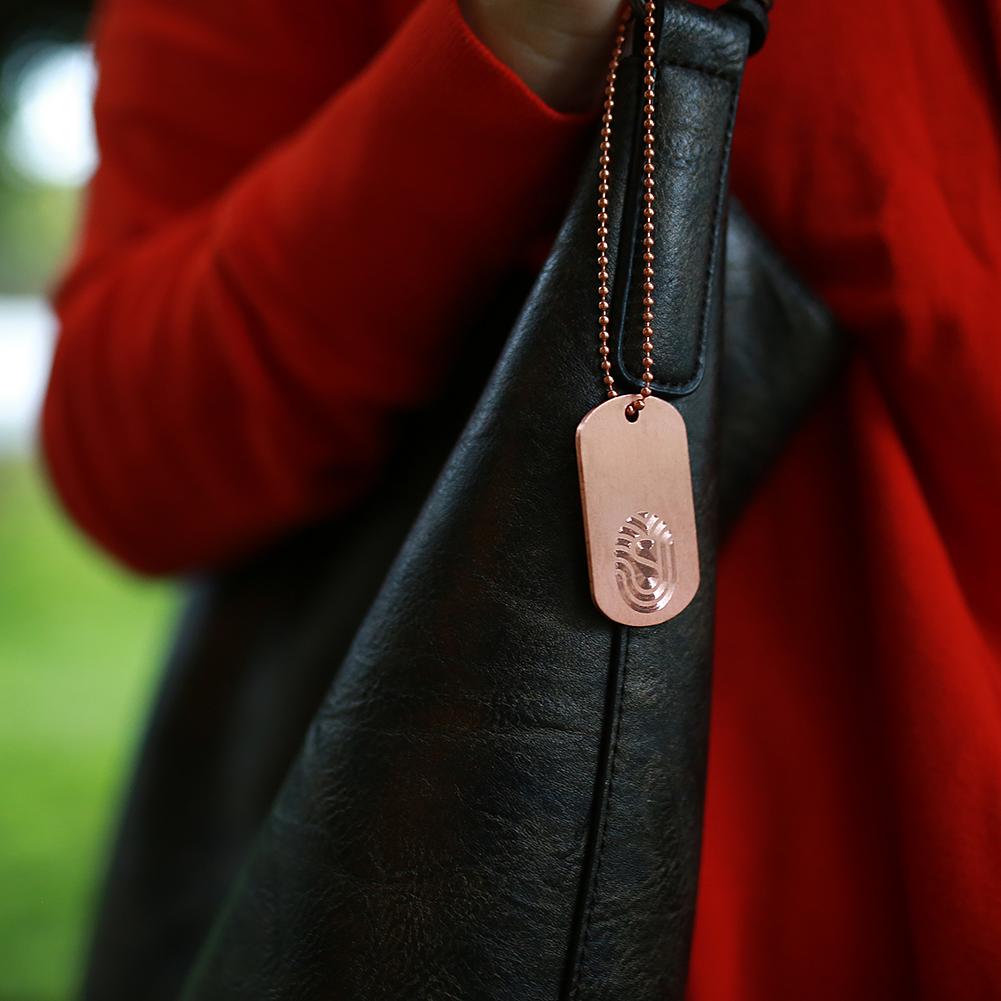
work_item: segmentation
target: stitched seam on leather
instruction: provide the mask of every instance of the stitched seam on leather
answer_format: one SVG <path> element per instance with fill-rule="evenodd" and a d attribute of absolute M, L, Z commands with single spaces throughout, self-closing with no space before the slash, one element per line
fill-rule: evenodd
<path fill-rule="evenodd" d="M 620 678 L 617 698 L 618 702 L 615 727 L 610 752 L 608 784 L 604 794 L 605 806 L 594 871 L 589 892 L 589 898 L 583 933 L 582 945 L 571 991 L 571 1001 L 577 1001 L 580 994 L 581 980 L 588 954 L 592 921 L 595 908 L 609 825 L 618 758 L 618 751 L 624 712 L 625 690 L 628 671 L 628 662 L 630 630 L 623 626 L 623 649 Z"/>
<path fill-rule="evenodd" d="M 665 60 L 658 64 L 658 72 L 671 67 L 693 72 L 725 82 L 730 92 L 730 99 L 716 188 L 711 226 L 712 234 L 702 292 L 698 330 L 698 340 L 694 372 L 687 379 L 670 382 L 653 382 L 650 387 L 657 391 L 679 395 L 690 393 L 698 386 L 704 373 L 707 350 L 710 282 L 717 268 L 721 242 L 720 220 L 725 191 L 725 184 L 736 115 L 740 78 L 705 66 L 671 60 Z M 623 357 L 624 331 L 620 330 L 616 352 L 621 370 L 629 382 L 638 387 L 643 384 L 628 368 Z M 634 210 L 638 217 L 641 203 L 637 199 Z M 636 251 L 635 242 L 630 249 L 630 262 Z M 617 257 L 621 260 L 621 250 Z"/>
<path fill-rule="evenodd" d="M 670 392 L 693 391 L 700 381 L 704 371 L 707 351 L 708 337 L 709 305 L 712 279 L 718 267 L 722 237 L 720 221 L 722 208 L 725 198 L 725 182 L 728 175 L 727 169 L 732 141 L 739 93 L 738 82 L 732 78 L 703 68 L 671 63 L 685 69 L 693 70 L 726 82 L 730 92 L 730 100 L 717 181 L 712 220 L 712 237 L 703 284 L 699 324 L 699 337 L 695 372 L 688 380 L 668 383 L 654 383 L 652 388 Z"/>

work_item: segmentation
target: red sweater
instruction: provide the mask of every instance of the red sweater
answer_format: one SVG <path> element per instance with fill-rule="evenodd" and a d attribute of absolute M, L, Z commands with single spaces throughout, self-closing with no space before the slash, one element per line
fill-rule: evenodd
<path fill-rule="evenodd" d="M 791 0 L 776 11 L 772 39 L 750 68 L 735 148 L 734 185 L 761 224 L 835 311 L 856 342 L 855 361 L 836 395 L 807 424 L 765 485 L 723 555 L 706 832 L 690 994 L 695 1001 L 1001 998 L 1001 367 L 997 298 L 1001 282 L 1001 87 L 997 5 L 979 2 L 873 0 L 850 8 L 817 0 Z M 440 390 L 439 374 L 471 307 L 548 232 L 578 165 L 587 123 L 546 109 L 471 36 L 451 0 L 373 0 L 363 5 L 317 0 L 107 0 L 98 24 L 100 169 L 93 185 L 82 249 L 58 299 L 63 328 L 44 415 L 44 439 L 53 478 L 70 512 L 100 543 L 137 568 L 164 573 L 212 564 L 254 547 L 297 521 L 339 508 L 367 487 L 391 442 L 393 423 Z"/>

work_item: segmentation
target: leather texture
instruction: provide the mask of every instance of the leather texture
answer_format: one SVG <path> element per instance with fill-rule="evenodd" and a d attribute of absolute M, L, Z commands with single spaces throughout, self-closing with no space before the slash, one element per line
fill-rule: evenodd
<path fill-rule="evenodd" d="M 320 525 L 195 588 L 144 748 L 110 872 L 84 992 L 89 1001 L 282 999 L 552 1001 L 662 1001 L 683 996 L 695 898 L 706 757 L 718 513 L 731 520 L 835 369 L 841 342 L 828 314 L 796 281 L 741 212 L 726 226 L 726 165 L 750 29 L 742 17 L 670 4 L 660 40 L 658 184 L 658 373 L 689 426 L 703 585 L 691 607 L 665 625 L 646 629 L 618 628 L 596 611 L 589 598 L 574 446 L 578 420 L 601 400 L 594 316 L 594 162 L 498 361 L 487 337 L 472 369 L 493 369 L 464 429 L 454 425 L 468 409 L 454 399 L 415 428 L 391 476 L 364 506 L 333 523 Z M 638 133 L 631 127 L 616 130 L 611 218 L 617 312 L 633 317 L 614 333 L 624 381 L 635 375 L 636 303 L 630 288 L 638 206 Z M 617 95 L 618 122 L 638 121 L 638 65 L 629 57 Z"/>

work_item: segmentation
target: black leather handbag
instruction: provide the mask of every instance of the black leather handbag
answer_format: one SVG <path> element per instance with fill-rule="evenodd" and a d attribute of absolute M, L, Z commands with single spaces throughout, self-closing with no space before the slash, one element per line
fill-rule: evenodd
<path fill-rule="evenodd" d="M 658 38 L 658 230 L 657 395 L 672 400 L 687 420 L 700 547 L 701 588 L 691 606 L 666 624 L 639 630 L 616 625 L 597 611 L 589 596 L 574 446 L 576 423 L 599 400 L 593 316 L 595 168 L 590 162 L 570 213 L 506 343 L 478 335 L 478 356 L 463 360 L 463 383 L 483 372 L 478 402 L 454 394 L 407 429 L 393 473 L 359 508 L 194 587 L 148 733 L 109 874 L 83 995 L 92 1001 L 260 1001 L 266 997 L 294 1001 L 663 1001 L 683 995 L 694 912 L 706 762 L 717 540 L 836 368 L 841 344 L 827 311 L 806 292 L 738 208 L 727 204 L 727 162 L 744 62 L 767 28 L 763 3 L 739 0 L 714 11 L 675 2 L 662 7 Z M 639 347 L 622 336 L 639 328 L 635 277 L 640 189 L 638 58 L 626 57 L 621 70 L 610 225 L 615 274 L 613 356 L 619 386 L 640 388 Z M 495 327 L 504 327 L 508 313 L 497 305 Z"/>

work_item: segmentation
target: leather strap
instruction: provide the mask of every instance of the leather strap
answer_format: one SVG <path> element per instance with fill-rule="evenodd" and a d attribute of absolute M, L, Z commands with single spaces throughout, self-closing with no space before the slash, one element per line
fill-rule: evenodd
<path fill-rule="evenodd" d="M 748 23 L 750 30 L 748 55 L 753 55 L 759 51 L 766 40 L 769 28 L 769 12 L 773 6 L 773 0 L 729 0 L 720 8 L 743 19 Z M 632 0 L 633 7 L 637 17 L 642 17 L 645 11 L 645 0 Z"/>
<path fill-rule="evenodd" d="M 769 28 L 769 12 L 773 5 L 773 0 L 729 0 L 722 9 L 742 18 L 748 23 L 750 30 L 748 55 L 753 55 L 762 47 L 766 39 Z"/>

